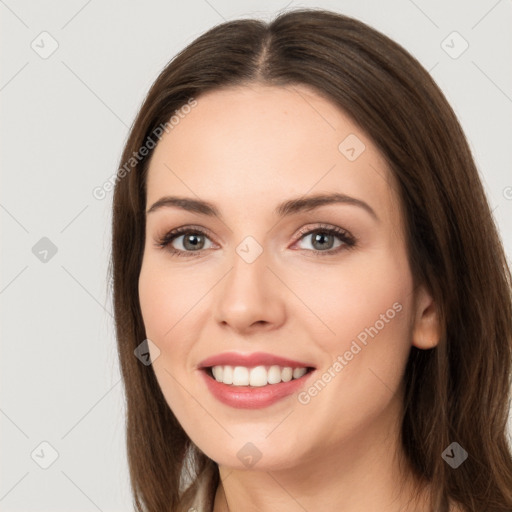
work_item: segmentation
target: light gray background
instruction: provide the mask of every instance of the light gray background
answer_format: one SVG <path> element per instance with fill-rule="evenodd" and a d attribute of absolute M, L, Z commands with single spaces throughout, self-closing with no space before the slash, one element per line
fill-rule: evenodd
<path fill-rule="evenodd" d="M 240 17 L 271 18 L 279 9 L 303 6 L 324 7 L 359 18 L 402 44 L 430 71 L 455 110 L 470 142 L 509 256 L 512 252 L 512 55 L 512 0 L 444 1 L 409 0 L 379 1 L 265 1 L 191 0 L 186 2 L 93 0 L 47 1 L 0 0 L 2 61 L 0 83 L 2 154 L 2 185 L 0 195 L 0 217 L 2 229 L 0 295 L 2 311 L 0 511 L 122 511 L 132 510 L 124 444 L 124 406 L 115 346 L 111 299 L 106 274 L 110 251 L 111 194 L 101 201 L 94 198 L 91 191 L 115 173 L 127 132 L 149 86 L 168 61 L 187 44 L 214 24 Z M 31 249 L 45 236 L 58 248 L 55 255 L 42 262 Z M 52 461 L 51 449 L 40 442 L 47 441 L 59 455 L 47 470 L 39 466 Z M 470 46 L 457 58 L 452 58 L 465 44 L 451 32 L 457 31 Z M 58 42 L 58 49 L 45 60 L 39 53 L 51 50 L 52 38 Z M 45 30 L 52 36 L 39 36 Z"/>

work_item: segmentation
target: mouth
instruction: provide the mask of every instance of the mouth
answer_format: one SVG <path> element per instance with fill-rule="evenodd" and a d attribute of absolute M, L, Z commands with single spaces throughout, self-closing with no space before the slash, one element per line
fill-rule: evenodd
<path fill-rule="evenodd" d="M 259 409 L 268 407 L 279 402 L 291 404 L 285 401 L 306 387 L 309 381 L 315 373 L 315 367 L 281 367 L 277 365 L 248 367 L 224 365 L 216 365 L 208 367 L 201 368 L 199 373 L 203 378 L 206 388 L 214 398 L 223 404 L 235 409 Z"/>
<path fill-rule="evenodd" d="M 256 409 L 269 406 L 290 396 L 300 391 L 312 377 L 316 369 L 310 362 L 295 360 L 273 354 L 261 352 L 248 353 L 234 352 L 225 352 L 207 358 L 198 364 L 197 368 L 207 388 L 213 397 L 224 404 L 237 409 Z"/>

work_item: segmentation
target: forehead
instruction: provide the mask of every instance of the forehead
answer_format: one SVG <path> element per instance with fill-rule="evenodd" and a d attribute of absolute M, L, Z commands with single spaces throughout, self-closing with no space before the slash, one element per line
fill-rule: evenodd
<path fill-rule="evenodd" d="M 284 199 L 312 193 L 337 192 L 363 199 L 384 215 L 390 216 L 396 204 L 393 178 L 383 157 L 369 138 L 353 120 L 333 103 L 308 87 L 301 85 L 282 87 L 252 84 L 208 92 L 197 99 L 197 105 L 181 115 L 179 123 L 162 136 L 151 158 L 147 181 L 147 204 L 151 205 L 165 194 L 193 196 L 219 203 L 223 211 L 231 208 L 234 214 L 254 214 L 258 209 L 276 204 Z"/>

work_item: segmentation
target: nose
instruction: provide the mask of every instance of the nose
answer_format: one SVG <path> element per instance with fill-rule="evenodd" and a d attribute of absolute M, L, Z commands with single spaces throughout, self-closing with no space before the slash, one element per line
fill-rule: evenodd
<path fill-rule="evenodd" d="M 235 252 L 232 259 L 232 267 L 219 285 L 215 287 L 216 291 L 214 298 L 214 320 L 224 328 L 230 327 L 239 334 L 248 334 L 252 332 L 273 330 L 280 327 L 284 323 L 286 314 L 285 302 L 286 298 L 286 288 L 276 276 L 276 270 L 269 268 L 270 261 L 265 250 L 255 260 L 249 263 Z"/>

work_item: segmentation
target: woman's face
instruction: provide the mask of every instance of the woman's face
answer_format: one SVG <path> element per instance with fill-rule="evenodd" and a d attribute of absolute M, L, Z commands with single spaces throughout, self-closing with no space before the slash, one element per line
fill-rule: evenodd
<path fill-rule="evenodd" d="M 277 469 L 361 449 L 386 437 L 395 425 L 401 406 L 400 383 L 412 343 L 426 349 L 433 340 L 422 326 L 430 298 L 414 291 L 394 181 L 384 160 L 368 136 L 340 110 L 305 86 L 272 87 L 253 84 L 209 93 L 197 99 L 196 107 L 180 111 L 179 123 L 161 138 L 151 159 L 147 182 L 147 217 L 145 249 L 139 282 L 140 303 L 156 376 L 167 403 L 192 441 L 207 455 L 220 464 L 231 467 Z M 181 229 L 164 248 L 157 245 L 171 230 Z M 155 203 L 169 196 L 186 200 L 161 202 L 159 208 Z"/>

